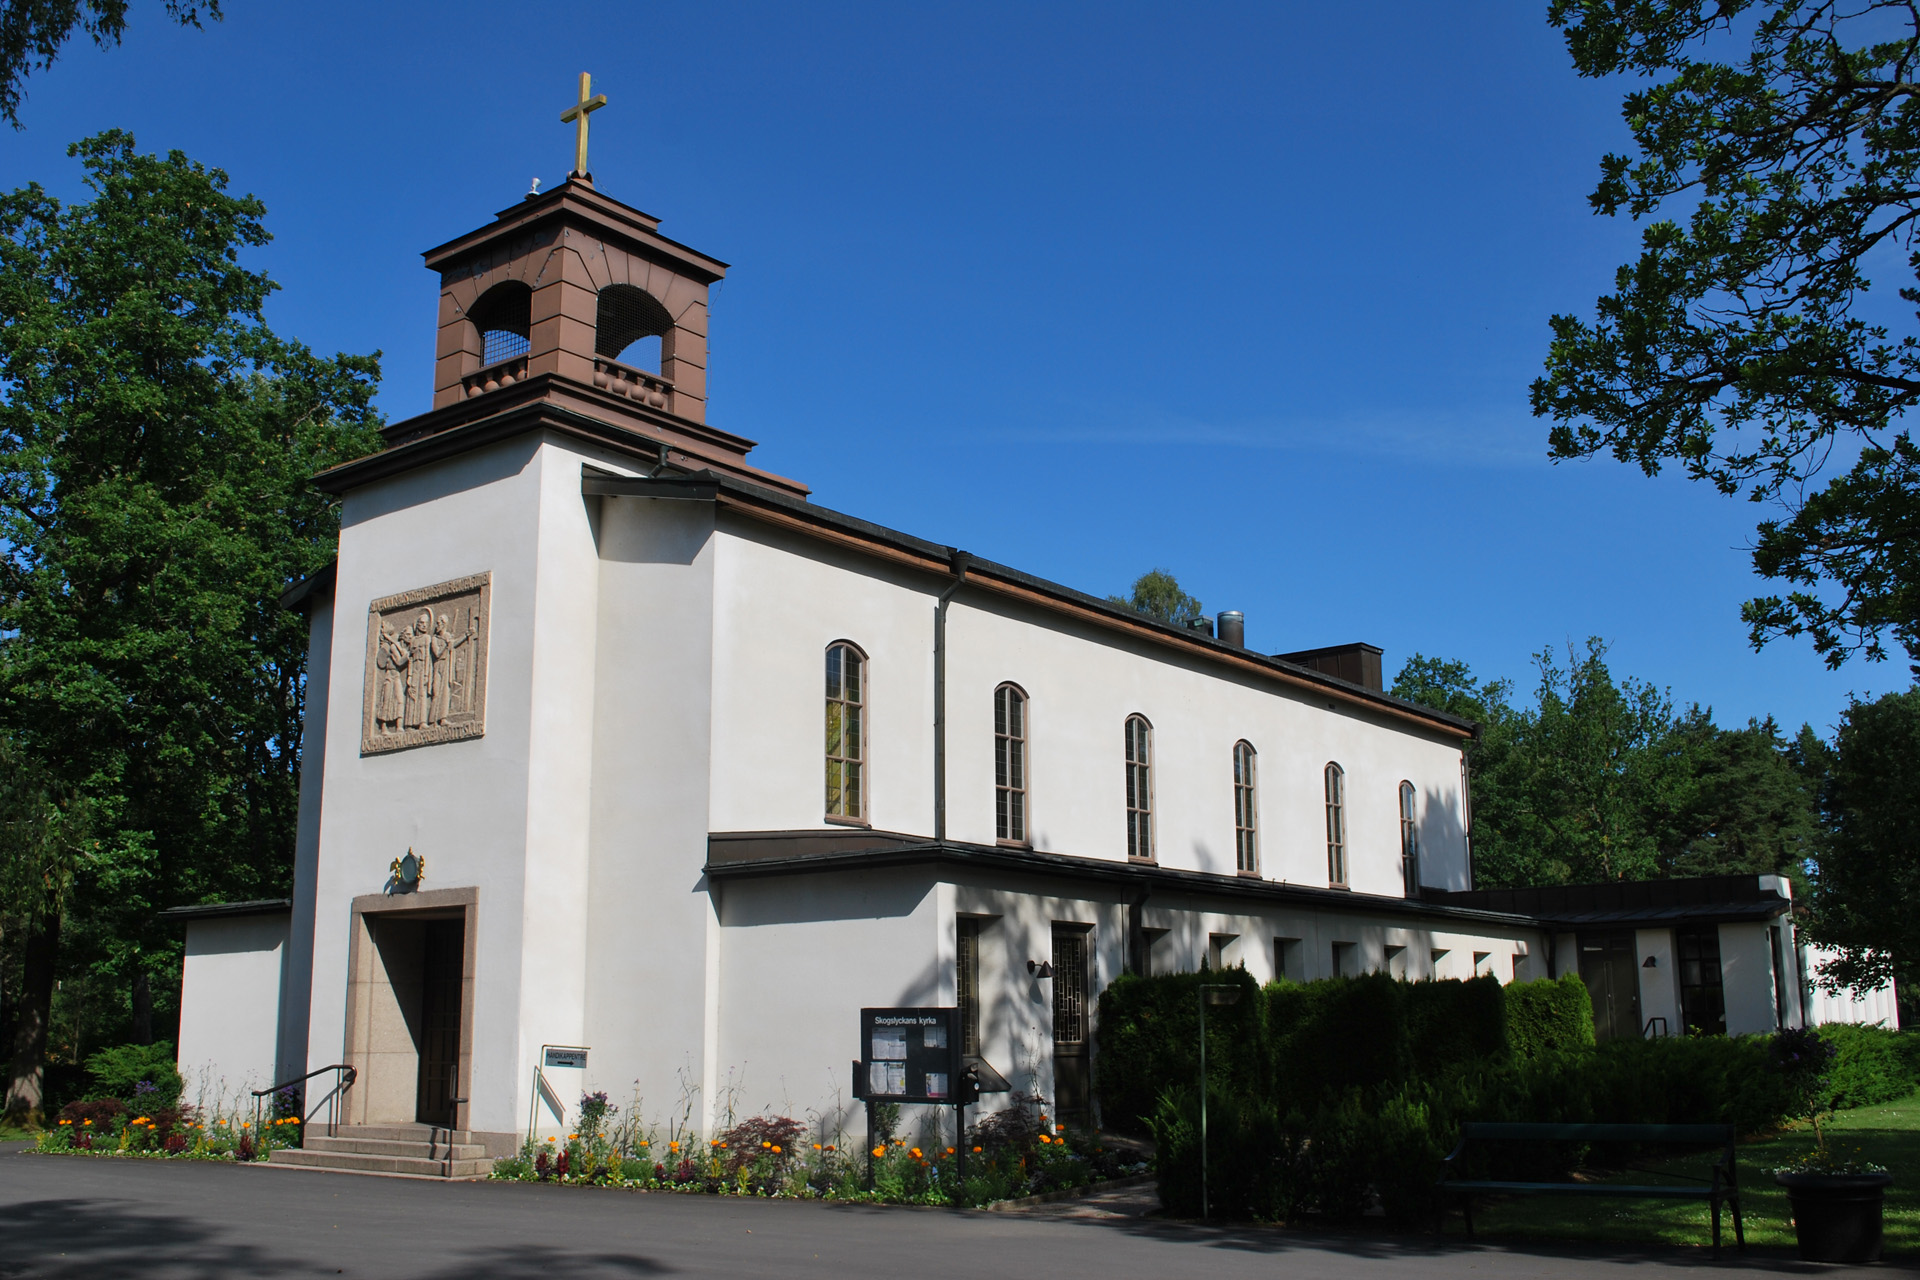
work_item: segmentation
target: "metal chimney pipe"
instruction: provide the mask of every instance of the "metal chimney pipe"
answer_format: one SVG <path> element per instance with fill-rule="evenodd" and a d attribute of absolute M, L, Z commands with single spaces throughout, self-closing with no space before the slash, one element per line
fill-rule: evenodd
<path fill-rule="evenodd" d="M 1224 642 L 1237 648 L 1245 648 L 1244 629 L 1244 614 L 1240 611 L 1222 611 L 1217 616 L 1217 636 Z"/>

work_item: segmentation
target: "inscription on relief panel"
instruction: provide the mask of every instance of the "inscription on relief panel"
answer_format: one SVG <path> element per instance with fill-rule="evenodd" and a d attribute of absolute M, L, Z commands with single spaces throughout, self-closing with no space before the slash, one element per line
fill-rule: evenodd
<path fill-rule="evenodd" d="M 477 737 L 484 733 L 490 574 L 481 574 L 373 600 L 369 606 L 362 749 L 364 755 Z"/>

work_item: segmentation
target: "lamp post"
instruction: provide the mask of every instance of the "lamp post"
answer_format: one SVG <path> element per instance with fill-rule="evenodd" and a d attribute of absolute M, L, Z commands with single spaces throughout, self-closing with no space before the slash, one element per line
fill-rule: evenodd
<path fill-rule="evenodd" d="M 1238 1003 L 1242 995 L 1241 986 L 1230 984 L 1203 984 L 1199 986 L 1200 1053 L 1200 1125 L 1203 1207 L 1203 1221 L 1210 1217 L 1208 1147 L 1206 1049 L 1206 1010 L 1208 1006 L 1230 1006 Z"/>

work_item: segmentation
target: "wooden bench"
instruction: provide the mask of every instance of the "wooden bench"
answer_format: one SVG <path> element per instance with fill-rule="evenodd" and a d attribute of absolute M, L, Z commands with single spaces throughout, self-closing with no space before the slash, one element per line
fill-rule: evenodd
<path fill-rule="evenodd" d="M 1735 1132 L 1731 1125 L 1578 1124 L 1469 1122 L 1463 1125 L 1459 1144 L 1443 1162 L 1439 1186 L 1443 1194 L 1458 1196 L 1462 1200 L 1468 1236 L 1473 1236 L 1472 1201 L 1477 1194 L 1528 1195 L 1532 1194 L 1669 1199 L 1702 1199 L 1711 1202 L 1714 1257 L 1719 1255 L 1722 1203 L 1731 1207 L 1738 1248 L 1745 1249 L 1735 1158 Z M 1515 1143 L 1629 1143 L 1712 1146 L 1722 1150 L 1708 1178 L 1672 1183 L 1535 1182 L 1467 1179 L 1457 1176 L 1469 1144 L 1492 1142 Z"/>

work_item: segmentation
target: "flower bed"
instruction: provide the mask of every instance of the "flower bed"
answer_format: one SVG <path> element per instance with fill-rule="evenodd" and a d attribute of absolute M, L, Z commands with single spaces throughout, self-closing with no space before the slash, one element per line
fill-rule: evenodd
<path fill-rule="evenodd" d="M 39 1134 L 34 1151 L 45 1154 L 244 1161 L 267 1158 L 273 1149 L 300 1145 L 300 1120 L 294 1116 L 263 1122 L 256 1131 L 253 1122 L 219 1112 L 204 1113 L 192 1105 L 159 1107 L 138 1115 L 116 1099 L 98 1099 L 68 1104 L 55 1124 Z"/>
<path fill-rule="evenodd" d="M 965 1177 L 957 1147 L 892 1136 L 869 1150 L 856 1143 L 811 1141 L 806 1126 L 788 1117 L 756 1117 L 735 1124 L 704 1146 L 676 1132 L 664 1139 L 629 1125 L 616 1129 L 608 1124 L 615 1110 L 602 1094 L 583 1097 L 579 1132 L 524 1145 L 519 1155 L 496 1162 L 492 1177 L 498 1180 L 605 1186 L 638 1190 L 965 1207 L 1081 1186 L 1148 1170 L 1136 1154 L 1111 1147 L 1099 1134 L 1070 1133 L 1026 1103 L 988 1117 L 968 1130 Z"/>

